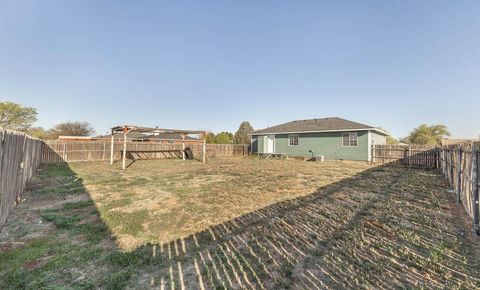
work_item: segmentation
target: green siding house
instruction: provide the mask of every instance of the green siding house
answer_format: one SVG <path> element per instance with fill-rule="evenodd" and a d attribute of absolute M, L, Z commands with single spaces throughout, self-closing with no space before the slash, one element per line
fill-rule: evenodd
<path fill-rule="evenodd" d="M 385 145 L 388 133 L 378 128 L 335 117 L 329 118 L 302 120 L 294 121 L 260 130 L 252 132 L 252 142 L 251 147 L 252 153 L 263 154 L 287 154 L 291 157 L 310 157 L 318 155 L 323 155 L 327 159 L 354 160 L 371 161 L 371 151 L 370 149 L 372 145 Z"/>

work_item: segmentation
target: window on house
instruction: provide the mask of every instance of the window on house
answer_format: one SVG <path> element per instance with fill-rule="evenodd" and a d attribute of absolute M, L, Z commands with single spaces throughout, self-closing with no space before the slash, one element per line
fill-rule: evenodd
<path fill-rule="evenodd" d="M 297 135 L 289 135 L 289 146 L 298 146 L 298 142 L 299 138 L 298 140 L 299 136 Z"/>
<path fill-rule="evenodd" d="M 357 132 L 351 132 L 349 133 L 342 133 L 342 142 L 344 147 L 348 147 L 353 146 L 351 147 L 358 146 L 358 136 Z"/>

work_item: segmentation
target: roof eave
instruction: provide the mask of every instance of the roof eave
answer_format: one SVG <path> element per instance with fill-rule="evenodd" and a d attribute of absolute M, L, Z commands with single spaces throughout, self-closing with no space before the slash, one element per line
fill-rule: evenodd
<path fill-rule="evenodd" d="M 325 130 L 305 131 L 301 131 L 281 132 L 252 132 L 251 134 L 247 134 L 253 136 L 260 135 L 264 135 L 283 134 L 290 134 L 311 133 L 319 133 L 336 132 L 340 132 L 361 131 L 373 131 L 377 132 L 386 136 L 390 136 L 390 134 L 389 133 L 378 128 L 370 127 L 372 128 L 361 128 L 343 129 Z"/>

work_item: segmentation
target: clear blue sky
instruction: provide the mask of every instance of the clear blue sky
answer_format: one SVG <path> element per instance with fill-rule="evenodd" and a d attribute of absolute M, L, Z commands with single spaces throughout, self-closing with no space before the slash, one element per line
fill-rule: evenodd
<path fill-rule="evenodd" d="M 296 119 L 337 116 L 388 129 L 395 136 L 404 136 L 421 123 L 445 123 L 457 137 L 474 137 L 480 135 L 480 1 L 332 1 L 227 0 L 217 1 L 42 1 L 0 0 L 0 101 L 8 100 L 39 108 L 39 126 L 49 127 L 66 120 L 90 121 L 98 133 L 105 133 L 111 126 L 125 123 L 172 128 L 223 130 L 235 131 L 242 120 L 248 120 L 256 129 Z"/>

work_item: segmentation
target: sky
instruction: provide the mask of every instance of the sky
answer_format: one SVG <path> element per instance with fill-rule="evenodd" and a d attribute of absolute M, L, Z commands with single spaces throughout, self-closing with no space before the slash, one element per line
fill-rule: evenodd
<path fill-rule="evenodd" d="M 453 136 L 473 138 L 480 135 L 480 1 L 399 0 L 363 1 L 242 0 L 200 1 L 49 1 L 0 0 L 0 101 L 11 101 L 38 109 L 39 119 L 36 125 L 48 128 L 65 121 L 89 121 L 98 134 L 107 133 L 110 127 L 125 124 L 181 129 L 207 129 L 215 132 L 236 130 L 242 121 L 248 120 L 256 130 L 294 120 L 336 116 L 388 130 L 396 137 L 402 137 L 422 123 L 447 125 Z"/>

